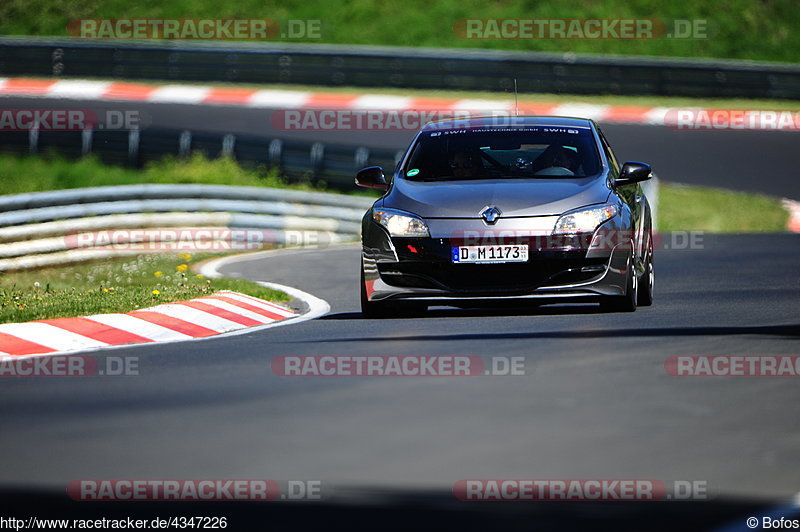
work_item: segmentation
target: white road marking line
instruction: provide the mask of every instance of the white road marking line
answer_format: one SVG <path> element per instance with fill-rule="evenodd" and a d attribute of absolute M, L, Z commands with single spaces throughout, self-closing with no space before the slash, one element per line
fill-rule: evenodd
<path fill-rule="evenodd" d="M 355 109 L 374 110 L 404 110 L 411 108 L 412 99 L 407 97 L 382 95 L 372 95 L 368 94 L 356 98 L 351 104 L 351 108 Z"/>
<path fill-rule="evenodd" d="M 58 98 L 79 99 L 91 100 L 100 99 L 107 91 L 111 83 L 107 82 L 80 80 L 61 80 L 53 84 L 46 92 L 47 95 Z"/>
<path fill-rule="evenodd" d="M 158 103 L 181 103 L 194 104 L 202 102 L 207 96 L 212 89 L 211 87 L 201 87 L 177 85 L 168 85 L 159 87 L 149 94 L 147 101 Z"/>
<path fill-rule="evenodd" d="M 304 107 L 310 96 L 308 92 L 294 91 L 266 90 L 260 90 L 253 94 L 248 101 L 247 106 L 254 107 L 277 108 L 300 108 Z"/>
<path fill-rule="evenodd" d="M 553 114 L 559 116 L 586 118 L 594 120 L 603 120 L 611 106 L 604 105 L 584 104 L 574 104 L 568 103 L 559 105 L 552 110 Z"/>
<path fill-rule="evenodd" d="M 502 111 L 507 112 L 513 109 L 513 103 L 509 102 L 496 101 L 492 100 L 464 99 L 454 101 L 450 108 L 454 110 L 481 111 Z"/>

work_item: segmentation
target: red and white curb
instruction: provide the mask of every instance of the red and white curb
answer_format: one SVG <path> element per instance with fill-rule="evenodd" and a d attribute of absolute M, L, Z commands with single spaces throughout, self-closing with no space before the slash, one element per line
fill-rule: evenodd
<path fill-rule="evenodd" d="M 800 233 L 800 202 L 787 199 L 783 199 L 782 203 L 784 207 L 789 213 L 789 219 L 787 225 L 788 230 L 795 233 Z"/>
<path fill-rule="evenodd" d="M 513 101 L 417 97 L 390 95 L 353 94 L 264 89 L 256 89 L 170 84 L 164 86 L 92 80 L 58 80 L 23 78 L 0 78 L 0 96 L 13 96 L 58 98 L 72 100 L 97 100 L 200 105 L 234 105 L 255 108 L 292 109 L 376 110 L 401 112 L 422 111 L 449 113 L 460 111 L 483 113 L 500 112 L 515 113 Z M 662 107 L 598 105 L 582 103 L 554 103 L 530 101 L 519 101 L 519 114 L 530 114 L 585 117 L 604 122 L 656 125 L 669 125 L 667 116 L 674 108 Z"/>
<path fill-rule="evenodd" d="M 257 281 L 260 285 L 284 292 L 304 305 L 303 313 L 299 313 L 271 302 L 233 291 L 223 291 L 186 301 L 168 303 L 123 314 L 103 314 L 72 318 L 47 319 L 22 323 L 0 324 L 0 360 L 42 356 L 116 348 L 135 345 L 142 346 L 251 333 L 260 330 L 290 324 L 295 324 L 322 316 L 330 311 L 330 306 L 326 301 L 295 288 L 275 283 Z M 290 248 L 222 257 L 206 262 L 199 270 L 206 277 L 217 278 L 222 276 L 217 269 L 235 262 L 262 259 L 265 255 L 295 253 L 303 248 Z"/>
<path fill-rule="evenodd" d="M 63 318 L 0 325 L 0 360 L 53 355 L 68 352 L 82 352 L 136 345 L 142 346 L 244 334 L 288 324 L 295 324 L 322 316 L 330 311 L 330 306 L 326 301 L 292 287 L 270 282 L 257 282 L 263 286 L 284 292 L 305 306 L 304 312 L 299 313 L 271 302 L 233 291 L 223 291 L 187 301 L 168 303 L 123 314 L 104 314 L 73 318 Z M 222 257 L 203 264 L 199 272 L 210 278 L 222 277 L 218 269 L 226 264 L 263 258 L 265 254 L 297 252 L 296 248 L 284 250 L 275 250 Z"/>
<path fill-rule="evenodd" d="M 665 126 L 705 130 L 729 128 L 724 124 L 730 122 L 730 129 L 762 129 L 789 131 L 800 131 L 800 118 L 796 111 L 781 111 L 781 120 L 789 120 L 778 125 L 777 112 L 767 110 L 717 109 L 639 106 L 635 105 L 602 105 L 576 102 L 558 103 L 520 100 L 518 112 L 510 97 L 507 101 L 489 99 L 412 97 L 393 95 L 318 92 L 290 90 L 203 86 L 174 84 L 162 85 L 89 80 L 60 80 L 29 78 L 0 78 L 0 97 L 20 96 L 83 101 L 113 101 L 200 105 L 221 105 L 284 110 L 296 110 L 377 111 L 402 113 L 413 112 L 450 115 L 461 112 L 479 115 L 499 114 L 503 116 L 514 114 L 527 114 L 582 117 L 602 122 Z M 723 123 L 717 124 L 714 117 L 719 115 Z M 742 127 L 736 126 L 737 120 L 742 121 Z M 743 127 L 754 120 L 754 126 Z M 768 119 L 763 113 L 775 115 Z"/>
<path fill-rule="evenodd" d="M 101 314 L 82 317 L 50 319 L 22 323 L 0 324 L 0 355 L 9 356 L 36 355 L 92 350 L 105 347 L 203 338 L 278 322 L 299 316 L 294 311 L 267 301 L 233 291 L 221 291 L 210 295 L 186 301 L 163 304 L 122 314 Z"/>

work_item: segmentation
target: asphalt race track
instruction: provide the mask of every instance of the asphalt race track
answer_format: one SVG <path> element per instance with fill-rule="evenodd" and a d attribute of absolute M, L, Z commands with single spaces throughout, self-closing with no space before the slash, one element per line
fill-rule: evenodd
<path fill-rule="evenodd" d="M 0 382 L 0 492 L 43 489 L 61 501 L 66 484 L 75 479 L 224 478 L 316 479 L 359 493 L 432 493 L 451 504 L 453 482 L 466 478 L 634 478 L 705 481 L 713 498 L 747 501 L 781 500 L 798 493 L 800 393 L 796 378 L 670 377 L 663 362 L 673 355 L 797 355 L 800 336 L 800 235 L 702 235 L 700 249 L 683 249 L 667 235 L 664 248 L 656 250 L 656 303 L 633 314 L 604 314 L 591 305 L 466 310 L 435 308 L 422 317 L 364 321 L 358 310 L 358 246 L 292 250 L 253 256 L 222 268 L 224 275 L 288 284 L 328 301 L 332 311 L 324 318 L 248 334 L 184 343 L 114 349 L 97 357 L 139 357 L 139 376 L 36 379 L 6 378 Z M 608 125 L 603 128 L 621 158 L 650 161 L 663 180 L 726 187 L 800 199 L 800 184 L 796 179 L 796 138 L 792 133 L 720 132 L 679 132 L 660 127 Z M 269 364 L 278 355 L 462 355 L 524 357 L 525 375 L 454 378 L 292 378 L 275 376 Z M 82 108 L 143 109 L 158 126 L 280 136 L 289 134 L 271 129 L 268 111 L 233 107 L 206 107 L 88 102 Z M 377 143 L 402 149 L 414 132 L 302 133 L 290 135 L 343 144 Z M 4 107 L 65 107 L 63 102 L 8 97 Z"/>
<path fill-rule="evenodd" d="M 705 480 L 714 494 L 778 498 L 796 493 L 800 456 L 796 430 L 800 392 L 793 378 L 685 378 L 668 376 L 662 364 L 670 355 L 796 355 L 800 329 L 797 302 L 800 297 L 800 249 L 796 235 L 705 237 L 703 250 L 661 250 L 657 255 L 657 303 L 632 314 L 601 314 L 589 306 L 472 310 L 432 309 L 427 317 L 373 321 L 362 320 L 357 307 L 357 247 L 287 251 L 228 265 L 222 273 L 295 285 L 329 301 L 332 313 L 321 319 L 251 334 L 195 342 L 113 350 L 112 356 L 139 356 L 140 376 L 40 380 L 9 378 L 2 383 L 2 480 L 5 485 L 62 487 L 71 480 L 85 478 L 242 478 L 321 479 L 347 487 L 448 488 L 459 478 L 636 478 Z M 279 378 L 270 372 L 270 360 L 279 355 L 388 354 L 458 354 L 523 356 L 527 375 L 454 378 Z"/>
<path fill-rule="evenodd" d="M 750 191 L 800 200 L 800 180 L 796 180 L 798 165 L 795 155 L 798 141 L 797 132 L 765 131 L 680 131 L 665 127 L 616 124 L 601 124 L 620 161 L 636 160 L 650 163 L 661 180 Z M 274 128 L 271 110 L 231 106 L 201 106 L 173 104 L 74 101 L 68 104 L 63 100 L 39 98 L 3 97 L 0 101 L 5 108 L 69 109 L 139 111 L 143 123 L 159 127 L 301 139 L 333 144 L 405 149 L 416 131 L 285 131 Z"/>

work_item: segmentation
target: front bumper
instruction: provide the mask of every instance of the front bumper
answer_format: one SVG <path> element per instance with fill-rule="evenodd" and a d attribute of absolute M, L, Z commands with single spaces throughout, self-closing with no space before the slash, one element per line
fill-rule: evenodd
<path fill-rule="evenodd" d="M 624 295 L 632 249 L 630 242 L 618 242 L 612 246 L 570 245 L 571 241 L 555 242 L 539 238 L 518 238 L 513 242 L 530 246 L 528 262 L 484 264 L 454 264 L 451 259 L 452 247 L 465 244 L 462 240 L 451 238 L 391 238 L 379 228 L 365 235 L 362 258 L 366 293 L 369 301 L 412 300 L 444 305 L 473 300 L 556 299 L 596 299 L 601 296 Z M 578 237 L 579 242 L 594 242 L 592 234 Z"/>

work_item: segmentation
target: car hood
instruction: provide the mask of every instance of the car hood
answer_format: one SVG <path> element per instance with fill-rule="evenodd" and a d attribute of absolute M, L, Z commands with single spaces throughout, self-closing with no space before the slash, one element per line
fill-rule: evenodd
<path fill-rule="evenodd" d="M 443 182 L 439 181 L 419 182 L 400 178 L 395 180 L 390 194 L 384 198 L 384 207 L 408 211 L 424 218 L 479 218 L 481 211 L 488 206 L 495 206 L 507 217 L 558 215 L 569 210 L 592 204 L 604 203 L 611 193 L 604 179 L 596 176 L 580 179 L 528 179 L 514 178 Z"/>

